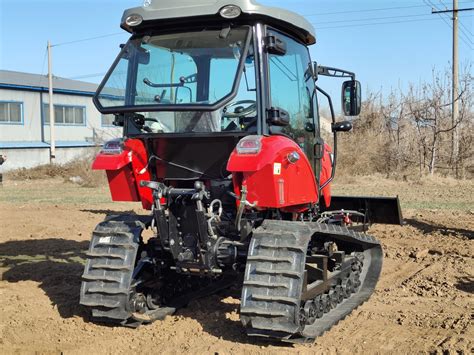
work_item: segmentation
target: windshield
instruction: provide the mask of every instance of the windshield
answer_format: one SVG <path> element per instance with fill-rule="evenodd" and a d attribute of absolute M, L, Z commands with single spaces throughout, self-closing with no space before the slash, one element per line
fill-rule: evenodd
<path fill-rule="evenodd" d="M 96 99 L 106 111 L 115 113 L 126 112 L 139 113 L 129 117 L 131 124 L 127 126 L 127 135 L 150 133 L 257 132 L 256 76 L 253 42 L 247 26 L 235 29 L 210 30 L 143 37 L 131 40 L 126 46 L 98 91 Z"/>
<path fill-rule="evenodd" d="M 257 132 L 256 74 L 255 67 L 255 58 L 253 54 L 253 48 L 251 45 L 243 69 L 243 74 L 238 86 L 237 94 L 231 101 L 220 108 L 210 111 L 176 111 L 142 112 L 127 116 L 131 124 L 127 126 L 127 135 L 141 134 L 146 133 L 181 133 L 230 132 L 242 132 L 253 133 Z M 211 59 L 210 71 L 212 76 L 218 76 L 226 67 L 226 62 L 216 59 Z M 220 80 L 210 80 L 214 84 L 210 88 L 211 93 L 218 92 Z"/>
<path fill-rule="evenodd" d="M 240 64 L 248 42 L 249 28 L 243 27 L 234 29 L 212 30 L 166 34 L 133 38 L 127 43 L 113 67 L 99 88 L 97 95 L 97 100 L 104 111 L 122 112 L 125 107 L 129 111 L 157 111 L 163 111 L 168 107 L 172 110 L 188 106 L 211 107 L 223 106 L 236 88 Z"/>

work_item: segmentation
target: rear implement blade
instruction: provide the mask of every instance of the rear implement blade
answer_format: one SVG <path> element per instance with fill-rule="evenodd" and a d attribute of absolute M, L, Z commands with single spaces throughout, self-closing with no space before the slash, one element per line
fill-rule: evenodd
<path fill-rule="evenodd" d="M 322 209 L 323 211 L 344 210 L 348 210 L 357 211 L 365 214 L 367 223 L 391 224 L 398 225 L 402 225 L 404 224 L 398 197 L 368 197 L 338 196 L 331 196 L 331 204 L 329 208 Z"/>

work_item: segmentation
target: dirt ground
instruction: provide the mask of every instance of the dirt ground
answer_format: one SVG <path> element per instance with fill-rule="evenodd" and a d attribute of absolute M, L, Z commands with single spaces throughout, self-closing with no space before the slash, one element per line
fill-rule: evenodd
<path fill-rule="evenodd" d="M 142 212 L 137 204 L 111 203 L 106 188 L 84 188 L 56 179 L 18 182 L 6 181 L 0 192 L 0 353 L 127 353 L 133 351 L 148 353 L 217 353 L 221 354 L 242 353 L 344 353 L 472 353 L 474 348 L 473 314 L 474 270 L 474 181 L 459 182 L 447 179 L 416 182 L 401 182 L 373 177 L 343 180 L 336 185 L 336 192 L 357 195 L 400 195 L 407 226 L 373 226 L 369 232 L 382 241 L 385 253 L 383 272 L 375 292 L 369 301 L 312 344 L 295 346 L 264 342 L 246 337 L 238 317 L 238 299 L 224 296 L 214 296 L 196 301 L 166 320 L 134 330 L 97 325 L 90 322 L 88 315 L 79 305 L 80 277 L 91 231 L 109 212 L 133 210 Z"/>

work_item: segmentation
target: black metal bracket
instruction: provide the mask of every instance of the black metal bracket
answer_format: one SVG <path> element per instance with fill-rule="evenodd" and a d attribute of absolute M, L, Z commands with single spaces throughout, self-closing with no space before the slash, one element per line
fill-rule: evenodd
<path fill-rule="evenodd" d="M 288 112 L 278 107 L 272 107 L 268 109 L 267 110 L 267 122 L 273 125 L 282 126 L 286 125 L 288 124 L 290 119 L 289 114 Z"/>
<path fill-rule="evenodd" d="M 265 47 L 268 53 L 278 55 L 285 55 L 287 51 L 287 47 L 285 42 L 278 37 L 274 35 L 268 35 L 264 40 Z"/>
<path fill-rule="evenodd" d="M 356 75 L 352 72 L 342 69 L 330 67 L 322 66 L 318 66 L 318 69 L 317 74 L 319 75 L 331 77 L 337 77 L 342 78 L 349 77 L 353 80 L 355 80 Z"/>

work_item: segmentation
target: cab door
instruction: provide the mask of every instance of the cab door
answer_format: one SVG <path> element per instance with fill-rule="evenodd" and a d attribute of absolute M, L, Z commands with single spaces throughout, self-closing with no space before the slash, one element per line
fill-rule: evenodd
<path fill-rule="evenodd" d="M 305 45 L 290 37 L 275 30 L 268 29 L 267 36 L 273 36 L 284 42 L 287 52 L 276 54 L 269 53 L 267 58 L 269 79 L 269 99 L 271 107 L 286 110 L 290 119 L 290 124 L 285 127 L 269 127 L 269 134 L 284 134 L 292 138 L 302 149 L 311 163 L 314 175 L 319 181 L 320 165 L 320 160 L 315 154 L 315 149 L 320 139 L 320 128 L 314 77 L 312 71 L 312 64 L 308 49 Z"/>

